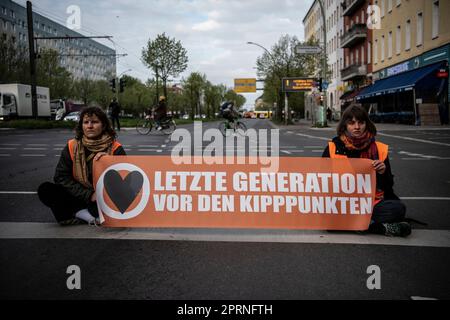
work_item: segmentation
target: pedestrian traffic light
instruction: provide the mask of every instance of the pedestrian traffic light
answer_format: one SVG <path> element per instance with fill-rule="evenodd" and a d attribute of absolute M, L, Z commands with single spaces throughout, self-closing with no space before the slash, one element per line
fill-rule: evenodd
<path fill-rule="evenodd" d="M 121 78 L 119 82 L 119 89 L 121 93 L 124 91 L 124 87 L 126 86 L 126 80 L 123 78 Z"/>
<path fill-rule="evenodd" d="M 116 79 L 114 78 L 110 80 L 109 84 L 112 91 L 113 92 L 115 93 L 116 85 Z"/>

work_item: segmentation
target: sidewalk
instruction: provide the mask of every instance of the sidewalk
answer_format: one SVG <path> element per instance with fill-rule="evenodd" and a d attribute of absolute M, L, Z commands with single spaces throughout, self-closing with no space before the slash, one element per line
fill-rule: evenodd
<path fill-rule="evenodd" d="M 377 130 L 381 132 L 384 131 L 412 131 L 423 130 L 421 131 L 430 130 L 450 130 L 450 125 L 434 126 L 418 126 L 401 124 L 389 123 L 375 123 Z M 328 127 L 322 128 L 317 128 L 313 127 L 311 120 L 299 119 L 295 124 L 286 126 L 287 125 L 277 125 L 271 121 L 271 125 L 278 129 L 289 130 L 307 130 L 330 131 L 336 131 L 338 123 L 337 121 L 328 122 Z"/>

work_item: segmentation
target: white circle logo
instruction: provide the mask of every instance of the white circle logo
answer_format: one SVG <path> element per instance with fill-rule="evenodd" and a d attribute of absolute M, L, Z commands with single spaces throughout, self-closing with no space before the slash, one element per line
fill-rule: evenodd
<path fill-rule="evenodd" d="M 118 163 L 120 164 L 115 164 L 109 167 L 103 172 L 98 181 L 96 185 L 96 190 L 97 194 L 98 204 L 102 212 L 108 216 L 115 219 L 124 220 L 130 219 L 135 217 L 139 215 L 145 208 L 148 202 L 150 194 L 150 183 L 148 178 L 144 171 L 140 168 L 134 165 L 127 163 Z M 121 212 L 115 210 L 109 207 L 105 202 L 103 192 L 104 194 L 105 183 L 104 185 L 105 174 L 112 170 L 118 171 L 121 170 L 131 172 L 137 171 L 141 174 L 143 178 L 142 187 L 142 196 L 140 201 L 137 206 L 133 209 L 129 211 Z M 110 200 L 114 202 L 114 198 Z"/>

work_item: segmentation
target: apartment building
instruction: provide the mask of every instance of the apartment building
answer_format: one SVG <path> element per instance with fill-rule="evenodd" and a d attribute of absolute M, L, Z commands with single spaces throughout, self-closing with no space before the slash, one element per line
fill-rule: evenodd
<path fill-rule="evenodd" d="M 327 55 L 328 69 L 330 76 L 328 80 L 329 84 L 327 90 L 327 107 L 330 107 L 336 120 L 340 115 L 340 97 L 343 93 L 343 89 L 340 72 L 343 65 L 344 56 L 343 51 L 340 47 L 340 37 L 343 33 L 343 24 L 341 0 L 322 0 L 325 9 L 327 42 Z M 316 40 L 322 45 L 323 43 L 323 20 L 318 0 L 315 0 L 303 20 L 305 35 L 305 41 Z M 309 118 L 313 114 L 314 99 L 314 95 L 306 95 L 305 113 L 305 117 Z M 310 75 L 316 77 L 321 77 L 321 74 Z"/>
<path fill-rule="evenodd" d="M 68 70 L 73 76 L 75 80 L 83 79 L 96 80 L 105 80 L 116 73 L 116 67 L 115 50 L 112 49 L 91 39 L 58 40 L 50 39 L 41 39 L 36 42 L 38 51 L 44 48 L 49 48 L 57 51 L 60 55 L 60 65 Z M 10 37 L 20 45 L 28 47 L 28 30 L 26 8 L 10 0 L 0 0 L 0 36 L 6 37 Z M 35 37 L 77 36 L 83 36 L 63 25 L 37 13 L 33 12 L 34 31 Z"/>
<path fill-rule="evenodd" d="M 340 97 L 341 101 L 341 110 L 343 111 L 349 104 L 353 102 L 356 96 L 362 88 L 370 84 L 372 80 L 372 30 L 367 26 L 368 16 L 368 8 L 371 3 L 369 0 L 341 0 L 342 14 L 344 20 L 344 32 L 340 38 L 340 43 L 341 47 L 344 51 L 344 64 L 340 71 L 341 73 L 341 78 L 344 83 L 344 94 Z"/>
<path fill-rule="evenodd" d="M 448 123 L 449 104 L 448 63 L 450 56 L 450 0 L 374 0 L 374 4 L 380 8 L 380 28 L 373 30 L 373 78 L 376 82 L 358 94 L 357 101 L 381 113 L 396 113 L 409 114 L 412 122 L 430 124 Z"/>

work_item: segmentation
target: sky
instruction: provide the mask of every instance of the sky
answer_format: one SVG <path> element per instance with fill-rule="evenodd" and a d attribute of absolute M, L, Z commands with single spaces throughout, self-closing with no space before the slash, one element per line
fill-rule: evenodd
<path fill-rule="evenodd" d="M 124 73 L 140 79 L 144 82 L 155 75 L 141 62 L 141 54 L 149 39 L 155 39 L 156 35 L 164 32 L 170 37 L 180 41 L 187 52 L 189 60 L 187 70 L 173 80 L 177 81 L 193 72 L 199 72 L 206 75 L 207 79 L 214 84 L 223 84 L 232 89 L 235 78 L 256 78 L 256 59 L 263 54 L 264 50 L 254 45 L 247 44 L 248 40 L 257 43 L 270 50 L 282 35 L 288 34 L 304 40 L 303 19 L 314 0 L 133 0 L 32 0 L 34 11 L 65 25 L 71 13 L 66 10 L 72 5 L 79 6 L 81 29 L 76 31 L 88 36 L 99 35 L 110 35 L 115 44 L 107 40 L 98 41 L 112 48 L 116 47 L 117 53 L 128 55 L 118 58 L 117 74 Z M 243 93 L 247 100 L 246 106 L 253 105 L 254 101 L 263 91 L 257 91 L 257 93 Z M 26 0 L 15 0 L 18 4 L 25 5 Z M 262 83 L 256 85 L 261 88 Z"/>

